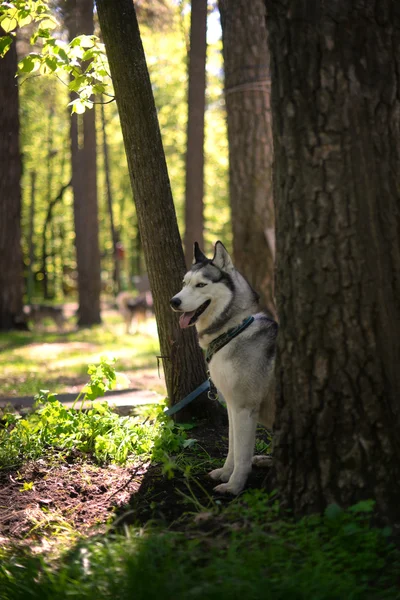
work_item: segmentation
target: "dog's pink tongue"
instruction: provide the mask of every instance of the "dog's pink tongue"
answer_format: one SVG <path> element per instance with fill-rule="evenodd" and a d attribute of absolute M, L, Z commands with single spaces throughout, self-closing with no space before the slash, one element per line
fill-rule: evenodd
<path fill-rule="evenodd" d="M 193 316 L 195 312 L 196 311 L 193 311 L 189 312 L 185 312 L 180 316 L 179 320 L 180 328 L 182 328 L 183 329 L 188 327 L 191 319 Z"/>

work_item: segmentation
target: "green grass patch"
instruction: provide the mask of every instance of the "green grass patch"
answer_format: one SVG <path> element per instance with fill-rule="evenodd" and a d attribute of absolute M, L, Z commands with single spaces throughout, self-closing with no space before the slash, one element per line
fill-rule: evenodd
<path fill-rule="evenodd" d="M 118 360 L 118 371 L 125 373 L 149 368 L 156 369 L 159 345 L 153 321 L 148 322 L 149 330 L 135 335 L 126 335 L 125 327 L 118 315 L 111 314 L 106 316 L 103 324 L 89 329 L 71 330 L 60 333 L 54 331 L 10 332 L 0 334 L 0 362 L 2 366 L 0 376 L 0 388 L 2 396 L 14 396 L 35 395 L 38 389 L 43 388 L 62 393 L 68 391 L 73 386 L 80 386 L 85 380 L 87 363 L 99 362 L 101 355 L 110 354 Z M 157 391 L 163 391 L 162 382 Z"/>
<path fill-rule="evenodd" d="M 128 529 L 125 534 L 97 538 L 80 542 L 55 565 L 46 564 L 42 558 L 29 555 L 6 555 L 0 567 L 0 587 L 4 600 L 42 600 L 76 598 L 83 600 L 119 600 L 160 598 L 222 600 L 242 599 L 255 600 L 270 598 L 277 600 L 390 600 L 399 598 L 398 575 L 400 564 L 400 555 L 388 538 L 390 531 L 372 527 L 370 521 L 374 503 L 363 502 L 345 512 L 336 507 L 328 507 L 324 515 L 307 517 L 297 522 L 282 513 L 274 497 L 259 491 L 246 494 L 225 509 L 215 511 L 187 525 L 186 531 L 144 530 Z"/>

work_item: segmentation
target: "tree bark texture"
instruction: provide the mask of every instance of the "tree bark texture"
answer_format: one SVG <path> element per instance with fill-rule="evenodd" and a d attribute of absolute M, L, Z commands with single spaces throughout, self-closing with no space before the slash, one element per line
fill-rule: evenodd
<path fill-rule="evenodd" d="M 219 0 L 222 30 L 225 83 L 225 95 L 229 148 L 229 188 L 232 220 L 234 264 L 246 277 L 260 295 L 262 306 L 275 313 L 273 285 L 274 273 L 274 256 L 265 232 L 274 230 L 274 218 L 272 180 L 273 147 L 270 102 L 270 73 L 264 0 Z"/>
<path fill-rule="evenodd" d="M 400 450 L 399 446 L 400 350 L 400 70 L 400 14 L 395 0 L 368 1 L 336 0 L 323 4 L 297 0 L 266 1 L 271 56 L 275 165 L 275 186 L 277 245 L 276 290 L 281 327 L 278 344 L 277 369 L 277 414 L 274 450 L 279 488 L 283 498 L 296 514 L 322 509 L 331 502 L 346 506 L 366 498 L 374 498 L 381 513 L 395 518 L 400 516 Z"/>
<path fill-rule="evenodd" d="M 129 0 L 120 0 L 117 5 L 113 0 L 96 0 L 98 15 L 108 57 L 121 123 L 137 214 L 138 222 L 153 298 L 169 399 L 171 404 L 175 404 L 205 380 L 206 373 L 203 355 L 197 343 L 194 328 L 184 332 L 179 328 L 177 316 L 170 310 L 169 300 L 181 288 L 185 267 L 184 256 L 181 244 L 153 95 L 133 3 Z M 203 395 L 177 414 L 178 420 L 185 420 L 193 416 L 212 417 L 216 410 L 216 404 Z"/>
<path fill-rule="evenodd" d="M 198 242 L 201 248 L 205 247 L 203 232 L 204 227 L 203 208 L 204 182 L 204 130 L 205 108 L 207 36 L 207 0 L 191 0 L 191 19 L 188 82 L 188 110 L 186 166 L 185 203 L 185 232 L 184 241 L 186 265 L 188 269 L 192 263 L 194 241 Z"/>
<path fill-rule="evenodd" d="M 101 322 L 100 311 L 100 298 L 101 286 L 97 186 L 97 175 L 96 158 L 97 152 L 96 139 L 95 108 L 86 111 L 80 119 L 76 114 L 71 115 L 71 128 L 72 182 L 74 197 L 74 210 L 75 240 L 77 263 L 79 303 L 78 326 L 90 326 Z M 70 38 L 83 34 L 92 35 L 94 30 L 93 17 L 93 0 L 68 0 L 66 11 L 66 20 L 69 31 Z M 71 98 L 77 97 L 72 93 Z"/>
<path fill-rule="evenodd" d="M 16 45 L 14 42 L 5 56 L 0 61 L 0 233 L 0 330 L 7 330 L 18 327 L 18 317 L 22 316 L 23 306 L 23 264 L 21 244 L 21 192 L 20 181 L 22 173 L 22 167 L 19 143 L 19 104 L 18 83 L 15 77 L 17 70 L 17 62 Z M 6 34 L 0 27 L 0 36 Z"/>

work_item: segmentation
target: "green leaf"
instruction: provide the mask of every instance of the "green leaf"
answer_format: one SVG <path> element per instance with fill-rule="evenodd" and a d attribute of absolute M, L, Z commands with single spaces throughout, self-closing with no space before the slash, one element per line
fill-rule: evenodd
<path fill-rule="evenodd" d="M 58 22 L 54 19 L 48 16 L 46 17 L 40 21 L 40 28 L 43 29 L 54 29 L 58 26 Z"/>
<path fill-rule="evenodd" d="M 36 36 L 39 37 L 46 39 L 50 39 L 50 33 L 48 29 L 44 29 L 40 27 L 37 32 Z"/>
<path fill-rule="evenodd" d="M 35 61 L 33 59 L 29 54 L 28 56 L 24 57 L 19 63 L 18 67 L 20 72 L 27 73 L 29 73 L 33 71 L 35 65 Z"/>
<path fill-rule="evenodd" d="M 6 33 L 8 33 L 12 31 L 17 27 L 18 23 L 16 19 L 16 18 L 6 15 L 1 18 L 1 26 Z"/>
<path fill-rule="evenodd" d="M 333 503 L 328 506 L 325 511 L 325 517 L 330 520 L 335 520 L 339 518 L 342 514 L 343 513 L 343 509 L 339 506 L 338 505 Z"/>
<path fill-rule="evenodd" d="M 363 500 L 365 501 L 361 501 L 349 508 L 349 511 L 355 513 L 372 513 L 374 509 L 375 504 L 375 500 Z"/>
<path fill-rule="evenodd" d="M 86 79 L 83 75 L 80 75 L 76 77 L 69 83 L 68 87 L 70 91 L 73 91 L 78 92 L 78 91 L 84 83 Z"/>
<path fill-rule="evenodd" d="M 57 62 L 56 58 L 48 56 L 45 59 L 45 63 L 50 70 L 50 71 L 54 72 L 57 68 Z"/>
<path fill-rule="evenodd" d="M 11 36 L 4 36 L 0 37 L 0 57 L 3 57 L 7 52 L 11 45 L 13 40 Z"/>
<path fill-rule="evenodd" d="M 80 41 L 79 45 L 84 48 L 91 48 L 94 44 L 93 38 L 91 36 L 83 35 L 82 35 L 78 37 Z"/>
<path fill-rule="evenodd" d="M 69 59 L 67 54 L 64 49 L 60 48 L 58 52 L 58 56 L 66 63 L 68 64 L 69 63 Z"/>
<path fill-rule="evenodd" d="M 94 50 L 95 49 L 91 48 L 87 50 L 86 50 L 83 55 L 82 58 L 83 61 L 86 61 L 92 59 L 94 56 Z"/>
<path fill-rule="evenodd" d="M 31 15 L 28 14 L 27 13 L 25 17 L 22 13 L 21 16 L 18 16 L 18 25 L 20 28 L 31 23 L 32 22 L 32 18 Z M 22 11 L 25 13 L 28 11 Z"/>

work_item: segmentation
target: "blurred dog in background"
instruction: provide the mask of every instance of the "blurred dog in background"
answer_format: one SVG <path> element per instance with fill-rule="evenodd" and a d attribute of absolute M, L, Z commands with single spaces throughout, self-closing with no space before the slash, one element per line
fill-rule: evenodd
<path fill-rule="evenodd" d="M 140 324 L 144 323 L 154 312 L 152 295 L 150 291 L 146 291 L 134 297 L 131 292 L 123 292 L 119 293 L 116 299 L 116 303 L 119 311 L 123 318 L 126 326 L 126 333 L 132 333 L 132 323 L 135 325 L 133 333 L 137 333 L 139 329 Z"/>
<path fill-rule="evenodd" d="M 27 320 L 32 320 L 34 327 L 42 326 L 46 319 L 52 319 L 56 325 L 59 331 L 63 330 L 66 320 L 62 308 L 54 306 L 39 304 L 32 304 L 24 307 L 24 313 L 26 316 Z"/>

